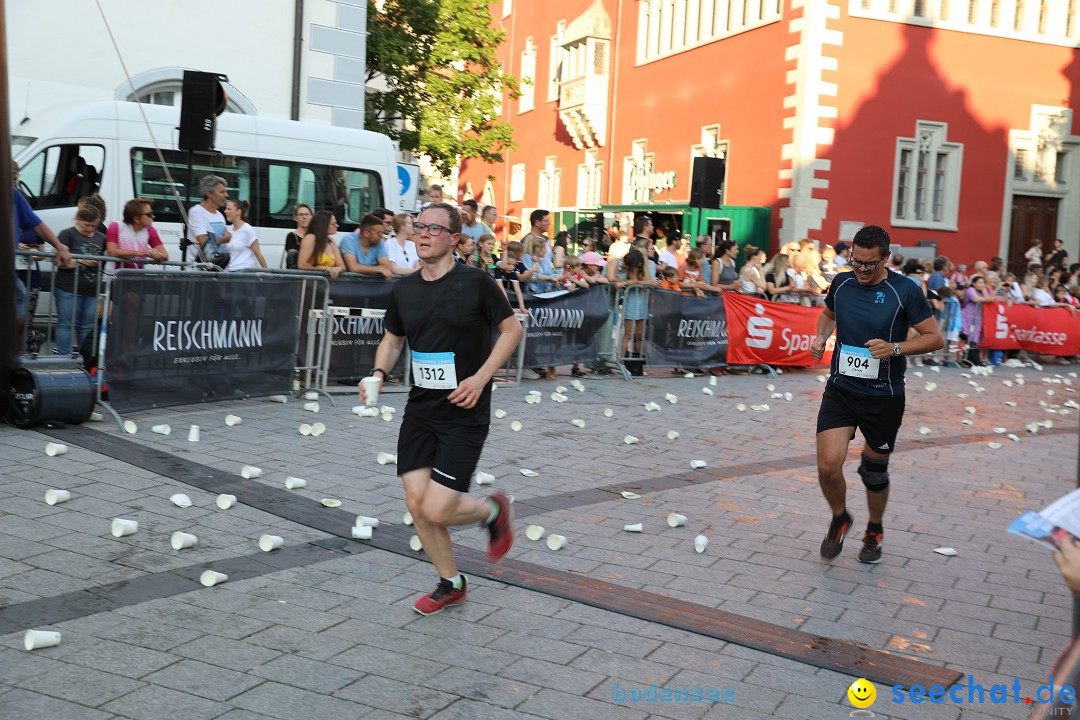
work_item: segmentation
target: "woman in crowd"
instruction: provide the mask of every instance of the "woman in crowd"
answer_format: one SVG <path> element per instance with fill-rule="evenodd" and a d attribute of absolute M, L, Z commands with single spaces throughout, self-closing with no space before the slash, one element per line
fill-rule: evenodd
<path fill-rule="evenodd" d="M 82 259 L 74 261 L 74 267 L 64 268 L 58 265 L 55 274 L 53 293 L 58 321 L 55 339 L 54 354 L 66 355 L 76 353 L 92 329 L 98 304 L 99 261 Z M 101 219 L 95 207 L 87 206 L 77 211 L 74 227 L 62 230 L 57 239 L 75 255 L 103 255 L 106 237 L 96 229 Z M 73 325 L 76 336 L 72 337 Z"/>
<path fill-rule="evenodd" d="M 146 258 L 163 261 L 168 260 L 168 253 L 153 225 L 154 216 L 150 199 L 136 198 L 125 203 L 122 214 L 123 223 L 112 222 L 107 228 L 106 241 L 106 254 L 120 259 L 139 258 Z M 126 262 L 117 265 L 123 268 L 142 268 L 142 263 Z"/>
<path fill-rule="evenodd" d="M 230 261 L 224 270 L 227 272 L 234 272 L 257 267 L 266 268 L 267 264 L 262 254 L 254 228 L 246 220 L 246 214 L 250 209 L 250 202 L 236 199 L 231 199 L 226 203 L 225 214 L 227 221 L 231 223 L 232 229 L 231 235 L 227 243 L 223 243 L 230 257 Z"/>
<path fill-rule="evenodd" d="M 740 282 L 738 290 L 741 294 L 752 295 L 764 298 L 766 290 L 766 280 L 761 269 L 766 257 L 765 252 L 756 246 L 747 245 L 744 250 L 745 256 L 745 263 L 739 274 Z"/>
<path fill-rule="evenodd" d="M 333 235 L 337 232 L 338 224 L 335 216 L 330 211 L 322 210 L 315 213 L 309 226 L 309 231 L 302 240 L 298 255 L 298 269 L 327 272 L 335 280 L 345 269 L 345 264 Z"/>
<path fill-rule="evenodd" d="M 836 256 L 835 247 L 826 244 L 821 251 L 821 259 L 818 264 L 818 268 L 821 276 L 827 283 L 831 284 L 837 273 Z"/>
<path fill-rule="evenodd" d="M 526 272 L 518 274 L 521 281 L 528 281 L 525 291 L 533 295 L 554 290 L 558 278 L 555 273 L 548 248 L 546 238 L 533 236 L 528 238 L 525 245 L 523 261 L 526 267 Z"/>
<path fill-rule="evenodd" d="M 966 337 L 972 351 L 977 350 L 979 365 L 987 365 L 988 352 L 980 347 L 983 335 L 982 318 L 982 305 L 996 299 L 991 293 L 982 275 L 971 276 L 970 283 L 963 295 L 961 316 L 962 322 L 962 332 Z"/>
<path fill-rule="evenodd" d="M 477 239 L 477 266 L 486 271 L 494 276 L 496 268 L 500 261 L 498 256 L 494 252 L 496 239 L 494 235 L 486 232 Z"/>
<path fill-rule="evenodd" d="M 474 258 L 475 242 L 473 237 L 465 233 L 460 233 L 454 252 L 456 260 L 459 264 L 468 265 L 475 265 L 475 256 Z"/>
<path fill-rule="evenodd" d="M 739 251 L 738 244 L 731 240 L 724 240 L 717 245 L 713 258 L 710 263 L 711 269 L 710 289 L 722 291 L 735 291 L 740 287 L 739 275 L 735 268 L 735 260 Z"/>
<path fill-rule="evenodd" d="M 391 223 L 393 237 L 385 241 L 387 255 L 391 262 L 391 267 L 395 275 L 404 275 L 413 273 L 419 267 L 419 261 L 414 240 L 413 218 L 410 214 L 401 213 L 393 216 Z"/>
<path fill-rule="evenodd" d="M 648 292 L 641 291 L 630 294 L 623 305 L 623 332 L 618 350 L 617 357 L 640 358 L 643 324 L 648 312 Z M 617 263 L 608 264 L 615 269 L 614 285 L 620 289 L 633 286 L 648 286 L 654 284 L 646 273 L 644 256 L 639 249 L 633 248 Z M 625 363 L 632 374 L 639 376 L 644 374 L 642 361 L 635 360 Z"/>
<path fill-rule="evenodd" d="M 285 254 L 282 259 L 284 266 L 289 269 L 297 269 L 297 257 L 303 237 L 308 233 L 308 229 L 313 216 L 312 208 L 306 204 L 298 204 L 295 209 L 293 217 L 296 224 L 296 229 L 287 234 L 285 241 Z"/>
<path fill-rule="evenodd" d="M 552 267 L 556 272 L 556 274 L 560 274 L 563 268 L 568 251 L 569 232 L 563 231 L 558 233 L 554 242 L 551 252 L 551 261 Z"/>

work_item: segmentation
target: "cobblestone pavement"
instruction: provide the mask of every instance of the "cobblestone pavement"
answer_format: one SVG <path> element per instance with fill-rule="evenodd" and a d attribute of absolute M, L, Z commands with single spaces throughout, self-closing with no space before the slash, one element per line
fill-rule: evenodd
<path fill-rule="evenodd" d="M 845 696 L 852 677 L 718 640 L 476 577 L 465 605 L 425 619 L 410 609 L 415 597 L 434 588 L 434 570 L 422 560 L 374 548 L 355 554 L 312 554 L 306 562 L 214 586 L 165 587 L 168 571 L 233 559 L 259 561 L 256 540 L 263 532 L 284 536 L 287 550 L 328 539 L 326 533 L 244 505 L 219 511 L 211 493 L 72 444 L 67 455 L 48 457 L 45 434 L 4 427 L 0 429 L 0 618 L 9 622 L 0 638 L 0 716 L 3 720 L 426 718 L 844 718 L 852 709 Z M 988 377 L 909 369 L 908 411 L 891 469 L 893 480 L 882 565 L 865 567 L 855 561 L 866 513 L 856 467 L 859 438 L 847 464 L 856 529 L 840 557 L 828 564 L 817 553 L 829 514 L 817 486 L 813 446 L 820 373 L 692 379 L 657 372 L 635 381 L 585 379 L 586 392 L 576 392 L 567 377 L 496 390 L 492 407 L 508 412 L 494 421 L 481 466 L 524 507 L 562 497 L 561 509 L 523 517 L 511 558 L 912 657 L 963 672 L 959 703 L 894 703 L 891 688 L 877 687 L 876 717 L 951 719 L 1021 718 L 1069 638 L 1071 601 L 1047 551 L 1004 532 L 1018 511 L 1044 506 L 1076 485 L 1077 415 L 1071 368 L 999 369 Z M 134 413 L 139 432 L 124 439 L 236 474 L 244 463 L 264 468 L 259 482 L 282 488 L 286 475 L 308 479 L 296 497 L 341 499 L 344 509 L 399 524 L 405 504 L 393 466 L 376 463 L 379 451 L 393 452 L 401 413 L 389 422 L 352 415 L 353 397 L 339 396 L 313 416 L 294 398 L 287 405 L 251 400 Z M 65 606 L 70 618 L 44 627 L 64 633 L 60 646 L 26 652 L 12 618 L 32 618 Z M 728 701 L 633 701 L 633 692 L 657 687 L 731 689 Z M 121 604 L 95 605 L 93 587 L 142 578 L 161 595 L 149 600 L 133 590 Z M 559 553 L 523 535 L 529 522 L 568 538 Z M 140 521 L 137 534 L 117 539 L 108 530 L 114 516 Z M 168 536 L 178 529 L 198 535 L 196 547 L 174 552 Z M 456 543 L 483 549 L 484 534 L 472 527 L 455 532 Z M 41 499 L 48 487 L 71 490 L 71 501 L 51 507 Z M 302 437 L 296 427 L 319 420 L 329 428 L 321 437 Z M 672 510 L 689 516 L 686 527 L 668 528 L 664 518 Z M 1008 703 L 991 703 L 991 685 L 1008 684 Z M 167 498 L 187 492 L 195 506 L 181 510 Z M 986 703 L 967 702 L 973 684 L 986 688 Z M 201 425 L 202 442 L 187 442 L 188 425 Z M 565 404 L 549 398 L 559 384 L 569 387 Z M 382 400 L 403 410 L 405 395 L 386 394 Z M 702 555 L 692 548 L 697 534 L 710 538 Z M 543 391 L 541 404 L 523 402 L 528 390 Z M 150 433 L 157 423 L 171 423 L 171 436 Z M 92 427 L 120 439 L 114 423 Z M 244 423 L 227 428 L 225 414 L 240 415 Z M 934 553 L 941 545 L 956 548 L 954 558 Z M 624 533 L 623 525 L 638 522 L 644 532 Z M 639 500 L 620 497 L 619 488 L 639 492 Z M 673 474 L 696 482 L 659 483 Z M 1053 422 L 1031 435 L 1028 423 Z"/>

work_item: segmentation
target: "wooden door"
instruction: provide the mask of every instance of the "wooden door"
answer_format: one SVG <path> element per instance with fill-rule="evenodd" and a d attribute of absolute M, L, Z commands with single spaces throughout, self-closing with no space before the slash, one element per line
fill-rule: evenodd
<path fill-rule="evenodd" d="M 1014 195 L 1010 233 L 1008 267 L 1020 280 L 1027 264 L 1023 254 L 1030 248 L 1033 239 L 1042 239 L 1044 253 L 1050 250 L 1057 235 L 1057 218 L 1059 199 L 1046 197 Z"/>

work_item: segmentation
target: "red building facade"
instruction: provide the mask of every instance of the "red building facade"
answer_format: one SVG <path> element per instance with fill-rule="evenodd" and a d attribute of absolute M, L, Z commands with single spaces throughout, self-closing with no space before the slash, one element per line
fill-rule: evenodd
<path fill-rule="evenodd" d="M 524 0 L 504 0 L 492 4 L 492 15 L 509 36 L 501 51 L 505 70 L 523 81 L 523 97 L 502 102 L 502 117 L 514 125 L 519 150 L 506 153 L 502 164 L 462 163 L 458 190 L 499 208 L 500 213 L 525 217 L 531 209 L 587 209 L 607 205 L 666 202 L 685 205 L 689 199 L 694 156 L 724 157 L 726 164 L 724 204 L 771 207 L 773 247 L 805 236 L 832 244 L 868 222 L 885 226 L 899 245 L 910 246 L 929 240 L 957 263 L 1000 256 L 1017 260 L 1032 240 L 1061 238 L 1075 261 L 1080 239 L 1080 124 L 1071 107 L 1080 97 L 1080 0 Z"/>

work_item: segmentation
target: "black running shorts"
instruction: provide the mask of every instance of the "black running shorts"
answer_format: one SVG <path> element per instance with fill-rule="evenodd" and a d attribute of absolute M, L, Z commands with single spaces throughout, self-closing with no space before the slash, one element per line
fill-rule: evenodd
<path fill-rule="evenodd" d="M 842 427 L 852 427 L 852 439 L 856 429 L 861 430 L 869 449 L 882 454 L 889 454 L 895 449 L 896 439 L 902 422 L 905 406 L 905 395 L 880 396 L 855 393 L 829 383 L 823 394 L 817 422 L 817 432 Z"/>
<path fill-rule="evenodd" d="M 465 425 L 455 422 L 443 422 L 424 419 L 406 412 L 399 433 L 397 449 L 399 475 L 423 468 L 431 467 L 433 480 L 441 485 L 463 493 L 468 492 L 471 479 L 481 455 L 489 429 L 488 425 Z"/>

